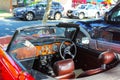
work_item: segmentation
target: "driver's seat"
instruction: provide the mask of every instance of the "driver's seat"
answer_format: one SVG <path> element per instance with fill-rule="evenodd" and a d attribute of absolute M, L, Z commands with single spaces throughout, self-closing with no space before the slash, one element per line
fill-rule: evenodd
<path fill-rule="evenodd" d="M 75 78 L 74 67 L 74 61 L 71 59 L 68 59 L 64 60 L 58 61 L 54 63 L 53 70 L 55 74 L 55 78 L 58 79 L 71 79 Z"/>

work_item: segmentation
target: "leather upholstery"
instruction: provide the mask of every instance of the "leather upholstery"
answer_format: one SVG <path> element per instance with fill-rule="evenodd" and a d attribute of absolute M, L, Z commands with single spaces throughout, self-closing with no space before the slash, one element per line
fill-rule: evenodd
<path fill-rule="evenodd" d="M 114 60 L 115 58 L 115 54 L 112 50 L 108 50 L 104 52 L 99 55 L 99 60 L 100 60 L 102 64 L 108 64 Z"/>
<path fill-rule="evenodd" d="M 74 63 L 72 59 L 65 59 L 67 60 L 63 60 L 55 62 L 53 69 L 54 72 L 56 76 L 55 78 L 60 79 L 68 79 L 75 78 L 74 67 Z"/>
<path fill-rule="evenodd" d="M 78 78 L 83 77 L 89 76 L 95 74 L 96 74 L 103 71 L 103 69 L 101 68 L 98 68 L 94 69 L 88 70 L 79 75 Z"/>
<path fill-rule="evenodd" d="M 95 74 L 105 71 L 107 69 L 106 66 L 108 64 L 112 62 L 116 57 L 114 52 L 110 50 L 108 50 L 104 52 L 99 55 L 98 59 L 100 60 L 101 64 L 101 66 L 95 69 L 88 70 L 79 75 L 78 78 L 81 77 L 89 76 Z"/>

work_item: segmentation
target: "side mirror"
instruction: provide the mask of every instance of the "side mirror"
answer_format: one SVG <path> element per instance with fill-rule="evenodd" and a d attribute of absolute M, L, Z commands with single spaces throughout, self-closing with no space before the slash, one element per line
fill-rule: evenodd
<path fill-rule="evenodd" d="M 89 44 L 89 38 L 87 37 L 83 37 L 82 40 L 82 44 Z"/>

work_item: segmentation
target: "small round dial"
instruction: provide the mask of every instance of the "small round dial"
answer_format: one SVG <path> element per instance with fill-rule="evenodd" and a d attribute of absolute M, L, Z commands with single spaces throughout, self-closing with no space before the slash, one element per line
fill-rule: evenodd
<path fill-rule="evenodd" d="M 58 51 L 58 47 L 57 44 L 53 44 L 52 49 L 53 47 L 53 51 L 57 52 Z"/>

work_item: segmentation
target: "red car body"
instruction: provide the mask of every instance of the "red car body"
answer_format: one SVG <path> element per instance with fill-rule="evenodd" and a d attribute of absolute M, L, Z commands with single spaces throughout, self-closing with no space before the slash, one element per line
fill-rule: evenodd
<path fill-rule="evenodd" d="M 11 39 L 11 36 L 7 36 L 5 37 L 1 37 L 0 40 L 1 47 L 0 48 L 0 80 L 34 80 L 34 79 L 31 75 L 26 72 L 22 71 L 22 70 L 13 60 L 12 58 L 11 60 L 11 57 L 3 51 L 3 48 L 7 46 L 5 45 L 8 45 Z"/>

